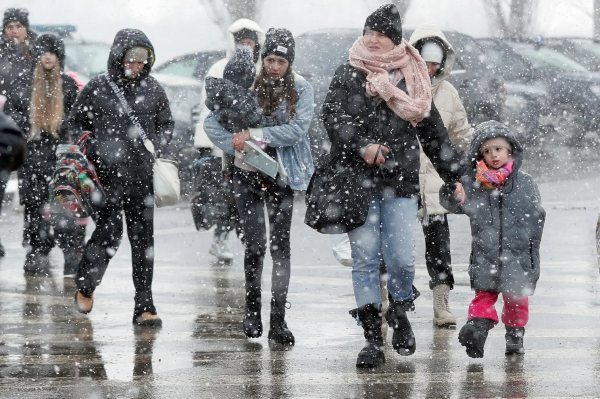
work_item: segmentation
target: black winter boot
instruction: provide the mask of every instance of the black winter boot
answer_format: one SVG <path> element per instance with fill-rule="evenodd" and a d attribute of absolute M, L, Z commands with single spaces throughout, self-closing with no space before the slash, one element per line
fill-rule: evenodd
<path fill-rule="evenodd" d="M 36 251 L 34 251 L 26 255 L 24 266 L 24 270 L 27 274 L 34 275 L 49 275 L 50 262 L 49 261 L 48 256 Z"/>
<path fill-rule="evenodd" d="M 524 327 L 517 328 L 506 326 L 506 335 L 505 333 L 506 346 L 505 355 L 524 355 L 523 339 L 525 331 Z"/>
<path fill-rule="evenodd" d="M 271 300 L 270 329 L 268 335 L 269 344 L 276 344 L 293 346 L 295 343 L 295 338 L 290 330 L 289 330 L 285 321 L 285 302 L 277 301 L 273 298 Z"/>
<path fill-rule="evenodd" d="M 257 290 L 253 289 L 248 291 L 247 289 L 245 314 L 243 322 L 243 326 L 244 334 L 249 338 L 257 338 L 262 336 L 263 328 L 261 317 L 261 307 L 262 309 L 261 293 L 260 289 Z"/>
<path fill-rule="evenodd" d="M 466 347 L 466 352 L 469 357 L 474 358 L 482 358 L 484 355 L 484 347 L 489 331 L 494 325 L 494 321 L 490 319 L 478 318 L 473 318 L 466 323 L 460 330 L 458 338 L 461 345 Z"/>
<path fill-rule="evenodd" d="M 416 349 L 416 340 L 406 313 L 406 311 L 414 310 L 414 303 L 411 301 L 398 302 L 393 300 L 390 300 L 389 308 L 386 314 L 386 319 L 388 324 L 393 330 L 392 344 L 394 349 L 402 356 L 408 356 L 413 354 Z"/>
<path fill-rule="evenodd" d="M 364 330 L 364 336 L 366 340 L 366 345 L 359 353 L 357 358 L 356 367 L 365 367 L 363 368 L 377 367 L 386 362 L 383 347 L 381 304 L 368 304 L 356 309 L 356 313 Z"/>
<path fill-rule="evenodd" d="M 64 269 L 64 277 L 74 277 L 77 272 L 79 264 L 83 256 L 83 249 L 75 248 L 64 248 L 63 252 L 65 260 Z"/>

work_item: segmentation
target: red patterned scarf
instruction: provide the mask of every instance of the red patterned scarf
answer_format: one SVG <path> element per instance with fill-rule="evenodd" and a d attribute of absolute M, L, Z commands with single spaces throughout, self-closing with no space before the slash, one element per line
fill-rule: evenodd
<path fill-rule="evenodd" d="M 510 161 L 502 167 L 498 169 L 489 169 L 484 160 L 482 158 L 477 164 L 476 180 L 481 183 L 487 188 L 501 188 L 505 185 L 506 180 L 513 170 L 513 160 Z"/>

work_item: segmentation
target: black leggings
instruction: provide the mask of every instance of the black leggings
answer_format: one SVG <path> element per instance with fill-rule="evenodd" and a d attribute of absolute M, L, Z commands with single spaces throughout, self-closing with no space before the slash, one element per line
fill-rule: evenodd
<path fill-rule="evenodd" d="M 448 285 L 453 289 L 454 279 L 451 264 L 450 239 L 450 233 L 446 214 L 442 215 L 428 215 L 428 223 L 423 223 L 423 229 L 425 237 L 425 243 L 426 253 L 425 253 L 427 269 L 431 279 L 430 284 L 431 289 L 437 285 L 443 284 Z"/>
<path fill-rule="evenodd" d="M 127 228 L 127 232 L 131 246 L 133 269 L 133 280 L 136 293 L 134 315 L 138 317 L 141 313 L 148 312 L 156 314 L 151 289 L 153 276 L 154 256 L 154 244 L 153 221 L 154 215 L 153 182 L 152 177 L 140 177 L 134 178 L 130 177 L 121 179 L 102 179 L 103 187 L 106 193 L 107 203 L 106 207 L 98 211 L 94 217 L 96 228 L 86 246 L 84 255 L 78 269 L 76 280 L 78 290 L 86 296 L 90 296 L 101 281 L 110 261 L 115 254 L 121 242 L 123 234 L 123 219 L 122 215 L 124 211 Z"/>
<path fill-rule="evenodd" d="M 266 224 L 264 208 L 265 204 L 269 221 L 269 245 L 271 256 L 273 260 L 272 281 L 272 296 L 277 303 L 284 304 L 287 298 L 290 276 L 290 233 L 293 209 L 293 190 L 288 186 L 279 185 L 275 180 L 259 172 L 250 172 L 235 168 L 234 177 L 234 192 L 245 238 L 245 255 L 244 264 L 247 298 L 255 297 L 260 298 L 261 280 L 264 258 L 266 251 Z"/>

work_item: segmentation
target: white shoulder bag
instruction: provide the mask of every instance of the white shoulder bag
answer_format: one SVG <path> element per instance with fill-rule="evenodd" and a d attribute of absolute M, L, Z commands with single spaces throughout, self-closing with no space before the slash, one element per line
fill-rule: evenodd
<path fill-rule="evenodd" d="M 178 163 L 174 161 L 166 159 L 156 158 L 154 146 L 143 129 L 138 119 L 134 114 L 123 93 L 109 76 L 105 72 L 104 76 L 112 90 L 114 91 L 122 105 L 125 109 L 138 134 L 141 138 L 145 147 L 152 155 L 154 159 L 154 169 L 153 178 L 155 202 L 157 207 L 172 206 L 178 204 L 180 197 L 180 183 L 178 171 Z"/>

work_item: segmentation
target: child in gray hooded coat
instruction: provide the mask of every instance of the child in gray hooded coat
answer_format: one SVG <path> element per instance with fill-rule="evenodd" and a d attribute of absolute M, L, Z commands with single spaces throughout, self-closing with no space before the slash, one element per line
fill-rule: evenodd
<path fill-rule="evenodd" d="M 498 317 L 494 305 L 500 292 L 504 301 L 502 320 L 506 327 L 506 355 L 524 354 L 523 342 L 524 328 L 528 320 L 528 296 L 533 295 L 540 272 L 540 261 L 539 250 L 545 218 L 545 212 L 541 205 L 541 195 L 531 176 L 520 170 L 523 158 L 523 149 L 511 131 L 499 122 L 489 121 L 478 125 L 474 132 L 470 153 L 473 165 L 470 173 L 462 177 L 459 184 L 443 186 L 440 191 L 441 204 L 451 212 L 466 214 L 470 219 L 472 238 L 472 247 L 469 269 L 472 289 L 477 292 L 469 307 L 468 321 L 459 334 L 459 339 L 470 357 L 483 357 L 488 331 L 498 323 Z"/>

